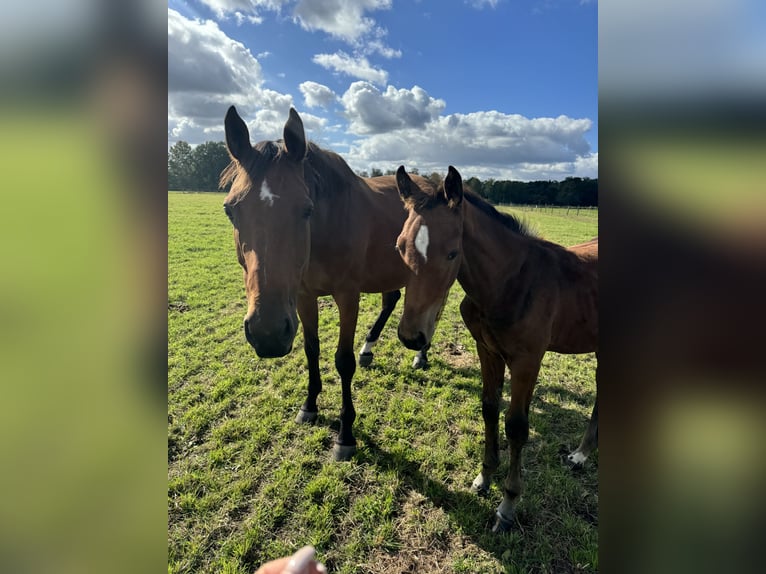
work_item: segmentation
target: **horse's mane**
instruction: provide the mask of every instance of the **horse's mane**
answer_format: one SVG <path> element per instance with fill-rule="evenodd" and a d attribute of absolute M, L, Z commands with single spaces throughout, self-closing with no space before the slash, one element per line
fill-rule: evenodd
<path fill-rule="evenodd" d="M 491 204 L 471 189 L 464 186 L 463 191 L 463 198 L 479 210 L 504 226 L 519 234 L 529 237 L 535 237 L 535 234 L 524 221 L 511 214 L 503 213 L 499 211 Z M 442 204 L 447 205 L 448 201 L 444 192 L 444 185 L 443 182 L 435 193 L 422 193 L 416 194 L 410 199 L 414 202 L 416 209 L 430 209 Z"/>
<path fill-rule="evenodd" d="M 331 195 L 341 189 L 348 187 L 350 183 L 360 179 L 340 156 L 332 151 L 326 150 L 309 141 L 307 145 L 307 154 L 303 166 L 306 183 L 315 197 Z M 288 152 L 282 139 L 276 141 L 264 141 L 257 143 L 254 147 L 258 153 L 252 154 L 252 158 L 247 165 L 243 165 L 237 160 L 233 158 L 227 167 L 222 171 L 219 181 L 219 188 L 232 184 L 242 169 L 249 172 L 254 173 L 265 170 L 269 163 L 277 160 Z"/>
<path fill-rule="evenodd" d="M 535 235 L 526 223 L 512 214 L 504 213 L 499 211 L 487 201 L 473 191 L 468 189 L 464 189 L 464 198 L 475 207 L 496 221 L 515 232 L 528 237 L 534 237 Z"/>

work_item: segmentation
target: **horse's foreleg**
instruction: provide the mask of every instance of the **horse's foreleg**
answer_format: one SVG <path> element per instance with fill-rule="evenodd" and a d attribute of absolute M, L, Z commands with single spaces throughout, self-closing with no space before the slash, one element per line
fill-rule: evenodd
<path fill-rule="evenodd" d="M 317 398 L 322 389 L 319 367 L 318 309 L 317 298 L 309 295 L 300 295 L 298 298 L 297 309 L 303 329 L 304 337 L 304 348 L 307 359 L 309 375 L 308 395 L 305 401 L 296 417 L 296 422 L 301 423 L 314 422 L 318 415 Z"/>
<path fill-rule="evenodd" d="M 419 350 L 414 359 L 412 365 L 412 369 L 427 369 L 429 366 L 427 354 L 431 346 L 431 341 L 424 346 L 424 347 Z M 443 300 L 435 322 L 434 331 L 438 325 L 440 319 L 447 300 L 449 296 L 449 290 L 448 290 Z"/>
<path fill-rule="evenodd" d="M 535 357 L 527 356 L 513 360 L 508 363 L 511 374 L 511 401 L 505 415 L 505 430 L 509 445 L 509 470 L 503 485 L 503 500 L 496 510 L 496 521 L 492 532 L 502 532 L 511 529 L 515 504 L 522 491 L 521 469 L 523 448 L 527 441 L 529 432 L 529 425 L 528 414 L 533 392 L 540 366 L 542 355 Z"/>
<path fill-rule="evenodd" d="M 482 381 L 483 385 L 482 396 L 482 413 L 485 429 L 485 442 L 484 457 L 481 471 L 472 483 L 472 490 L 480 494 L 488 493 L 491 482 L 492 476 L 499 466 L 499 446 L 498 435 L 500 398 L 501 400 L 505 364 L 501 356 L 491 352 L 481 343 L 477 341 L 477 349 L 481 365 Z"/>
<path fill-rule="evenodd" d="M 401 296 L 400 290 L 395 291 L 382 293 L 382 306 L 380 314 L 365 338 L 365 343 L 359 353 L 359 365 L 362 367 L 369 367 L 373 360 L 372 348 L 376 344 L 383 329 Z"/>
<path fill-rule="evenodd" d="M 340 414 L 340 429 L 333 452 L 335 460 L 349 460 L 356 451 L 356 443 L 352 429 L 356 414 L 353 404 L 351 390 L 351 383 L 356 367 L 356 361 L 353 347 L 354 343 L 354 335 L 358 316 L 359 302 L 359 293 L 346 293 L 339 295 L 333 295 L 339 310 L 340 320 L 340 331 L 338 345 L 335 357 L 335 365 L 341 378 L 342 398 L 342 406 Z"/>
<path fill-rule="evenodd" d="M 598 364 L 596 367 L 596 399 L 589 424 L 577 449 L 567 456 L 567 461 L 573 468 L 581 467 L 593 450 L 597 447 L 598 439 Z"/>

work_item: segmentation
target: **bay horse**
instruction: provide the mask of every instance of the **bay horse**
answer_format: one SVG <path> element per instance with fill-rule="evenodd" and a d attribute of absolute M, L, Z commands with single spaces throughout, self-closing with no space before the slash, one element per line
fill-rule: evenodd
<path fill-rule="evenodd" d="M 505 432 L 509 444 L 510 466 L 503 485 L 503 500 L 497 509 L 493 532 L 505 531 L 511 527 L 514 505 L 522 491 L 521 455 L 529 433 L 528 413 L 541 362 L 546 351 L 572 354 L 598 352 L 597 281 L 598 239 L 568 248 L 537 238 L 516 218 L 499 212 L 479 196 L 463 188 L 461 175 L 451 165 L 441 189 L 421 185 L 411 179 L 402 165 L 396 173 L 398 190 L 409 215 L 395 246 L 402 259 L 414 273 L 406 289 L 404 308 L 398 330 L 399 339 L 409 348 L 419 348 L 430 341 L 434 330 L 434 320 L 455 278 L 466 292 L 459 311 L 477 345 L 482 379 L 482 411 L 485 427 L 485 446 L 482 470 L 473 482 L 472 489 L 479 494 L 488 494 L 492 476 L 499 466 L 498 420 L 505 366 L 511 374 L 511 400 L 505 415 Z M 568 456 L 568 464 L 581 466 L 597 445 L 598 399 L 597 395 L 590 422 L 578 448 Z M 598 393 L 598 367 L 596 381 Z"/>
<path fill-rule="evenodd" d="M 224 211 L 233 225 L 237 258 L 243 269 L 248 308 L 243 325 L 246 340 L 261 358 L 283 357 L 291 351 L 300 317 L 309 372 L 308 395 L 297 415 L 296 423 L 314 422 L 318 415 L 317 398 L 322 389 L 319 366 L 318 297 L 332 295 L 339 310 L 340 323 L 335 365 L 342 381 L 342 402 L 339 434 L 333 450 L 335 460 L 348 460 L 357 449 L 352 430 L 355 415 L 350 386 L 357 365 L 353 348 L 361 292 L 382 293 L 382 310 L 368 334 L 359 358 L 363 367 L 372 363 L 372 349 L 411 274 L 392 247 L 406 217 L 406 210 L 401 206 L 394 176 L 363 178 L 357 176 L 340 156 L 307 141 L 300 115 L 291 107 L 281 141 L 262 141 L 252 147 L 247 126 L 232 105 L 225 116 L 226 145 L 232 160 L 221 176 L 221 187 L 232 184 L 224 203 Z M 427 367 L 427 348 L 419 349 L 413 367 Z"/>

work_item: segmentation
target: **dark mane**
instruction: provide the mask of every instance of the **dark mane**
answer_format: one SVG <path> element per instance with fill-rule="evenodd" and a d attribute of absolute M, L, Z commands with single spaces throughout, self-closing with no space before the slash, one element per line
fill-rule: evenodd
<path fill-rule="evenodd" d="M 535 233 L 529 228 L 527 224 L 519 219 L 515 215 L 500 212 L 492 205 L 471 189 L 464 186 L 464 190 L 463 195 L 465 200 L 485 214 L 506 227 L 519 234 L 529 237 L 536 237 Z M 448 203 L 444 191 L 444 187 L 441 183 L 437 191 L 430 193 L 425 192 L 416 194 L 408 201 L 412 201 L 416 210 L 424 210 L 431 209 L 439 205 L 447 205 Z"/>
<path fill-rule="evenodd" d="M 240 162 L 232 157 L 231 161 L 227 167 L 222 171 L 219 181 L 219 188 L 223 189 L 228 185 L 233 183 L 239 173 L 240 168 L 244 168 L 247 171 L 256 172 L 265 169 L 268 164 L 282 156 L 286 151 L 283 144 L 281 141 L 262 141 L 253 146 L 258 153 L 251 155 L 251 161 L 245 166 L 241 165 Z"/>
<path fill-rule="evenodd" d="M 312 142 L 308 142 L 308 147 L 304 170 L 305 181 L 309 188 L 313 197 L 328 197 L 348 188 L 350 184 L 362 181 L 348 165 L 342 157 L 334 152 L 321 148 Z"/>
<path fill-rule="evenodd" d="M 303 165 L 305 180 L 313 196 L 326 196 L 338 190 L 346 188 L 350 181 L 358 180 L 358 177 L 338 154 L 321 148 L 314 143 L 309 141 L 307 145 L 307 152 L 306 159 Z M 253 159 L 245 167 L 234 158 L 220 175 L 219 187 L 224 188 L 235 180 L 241 169 L 254 173 L 265 170 L 268 165 L 287 153 L 282 139 L 275 141 L 263 141 L 256 144 L 254 148 L 258 153 L 252 155 Z"/>
<path fill-rule="evenodd" d="M 525 222 L 522 221 L 512 214 L 503 213 L 499 211 L 492 205 L 473 191 L 464 188 L 464 198 L 475 207 L 487 215 L 515 232 L 528 237 L 534 237 L 534 234 Z"/>

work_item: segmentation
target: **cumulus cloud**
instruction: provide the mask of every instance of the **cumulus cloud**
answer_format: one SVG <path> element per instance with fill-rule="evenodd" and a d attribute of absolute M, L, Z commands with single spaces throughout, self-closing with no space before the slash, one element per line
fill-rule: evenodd
<path fill-rule="evenodd" d="M 584 135 L 593 126 L 590 119 L 575 119 L 564 116 L 553 118 L 528 118 L 518 115 L 489 111 L 441 116 L 415 128 L 406 128 L 374 135 L 355 141 L 350 147 L 347 156 L 350 162 L 364 169 L 372 165 L 391 170 L 400 164 L 428 172 L 433 171 L 444 172 L 448 164 L 456 165 L 466 177 L 521 179 L 561 179 L 570 175 L 594 176 L 597 166 L 597 155 L 592 153 Z"/>
<path fill-rule="evenodd" d="M 299 88 L 304 97 L 305 104 L 309 107 L 318 107 L 325 108 L 335 101 L 336 95 L 331 89 L 324 85 L 311 81 L 305 81 L 299 85 Z"/>
<path fill-rule="evenodd" d="M 482 9 L 486 6 L 493 8 L 495 8 L 499 2 L 499 0 L 470 0 L 469 2 L 473 7 L 478 9 Z"/>
<path fill-rule="evenodd" d="M 350 43 L 356 42 L 363 36 L 375 30 L 375 21 L 365 16 L 365 12 L 391 8 L 391 0 L 300 0 L 294 11 L 294 16 L 303 28 L 310 31 L 321 30 L 335 37 Z"/>
<path fill-rule="evenodd" d="M 358 134 L 369 134 L 382 133 L 402 128 L 419 128 L 438 117 L 446 105 L 443 100 L 433 98 L 422 88 L 415 86 L 411 89 L 397 89 L 389 85 L 383 93 L 368 82 L 359 81 L 352 83 L 341 99 L 347 116 L 350 121 L 349 131 Z"/>
<path fill-rule="evenodd" d="M 361 56 L 353 57 L 341 51 L 334 54 L 318 54 L 313 57 L 313 62 L 317 63 L 325 68 L 357 78 L 369 81 L 378 84 L 383 85 L 387 82 L 388 74 L 386 71 L 372 67 L 366 57 Z"/>
<path fill-rule="evenodd" d="M 223 119 L 229 105 L 236 105 L 241 116 L 247 120 L 254 141 L 276 138 L 280 135 L 290 107 L 294 103 L 291 95 L 264 88 L 262 71 L 259 62 L 245 46 L 227 36 L 215 22 L 187 18 L 172 9 L 168 9 L 168 136 L 172 141 L 183 139 L 191 143 L 223 139 Z M 326 120 L 308 114 L 303 118 L 307 128 L 321 128 Z"/>
<path fill-rule="evenodd" d="M 253 23 L 259 23 L 262 19 L 259 14 L 259 10 L 265 9 L 266 10 L 277 11 L 293 0 L 199 0 L 204 4 L 208 6 L 214 13 L 218 19 L 223 19 L 227 18 L 229 14 L 234 14 L 238 21 L 243 18 L 249 15 Z"/>

